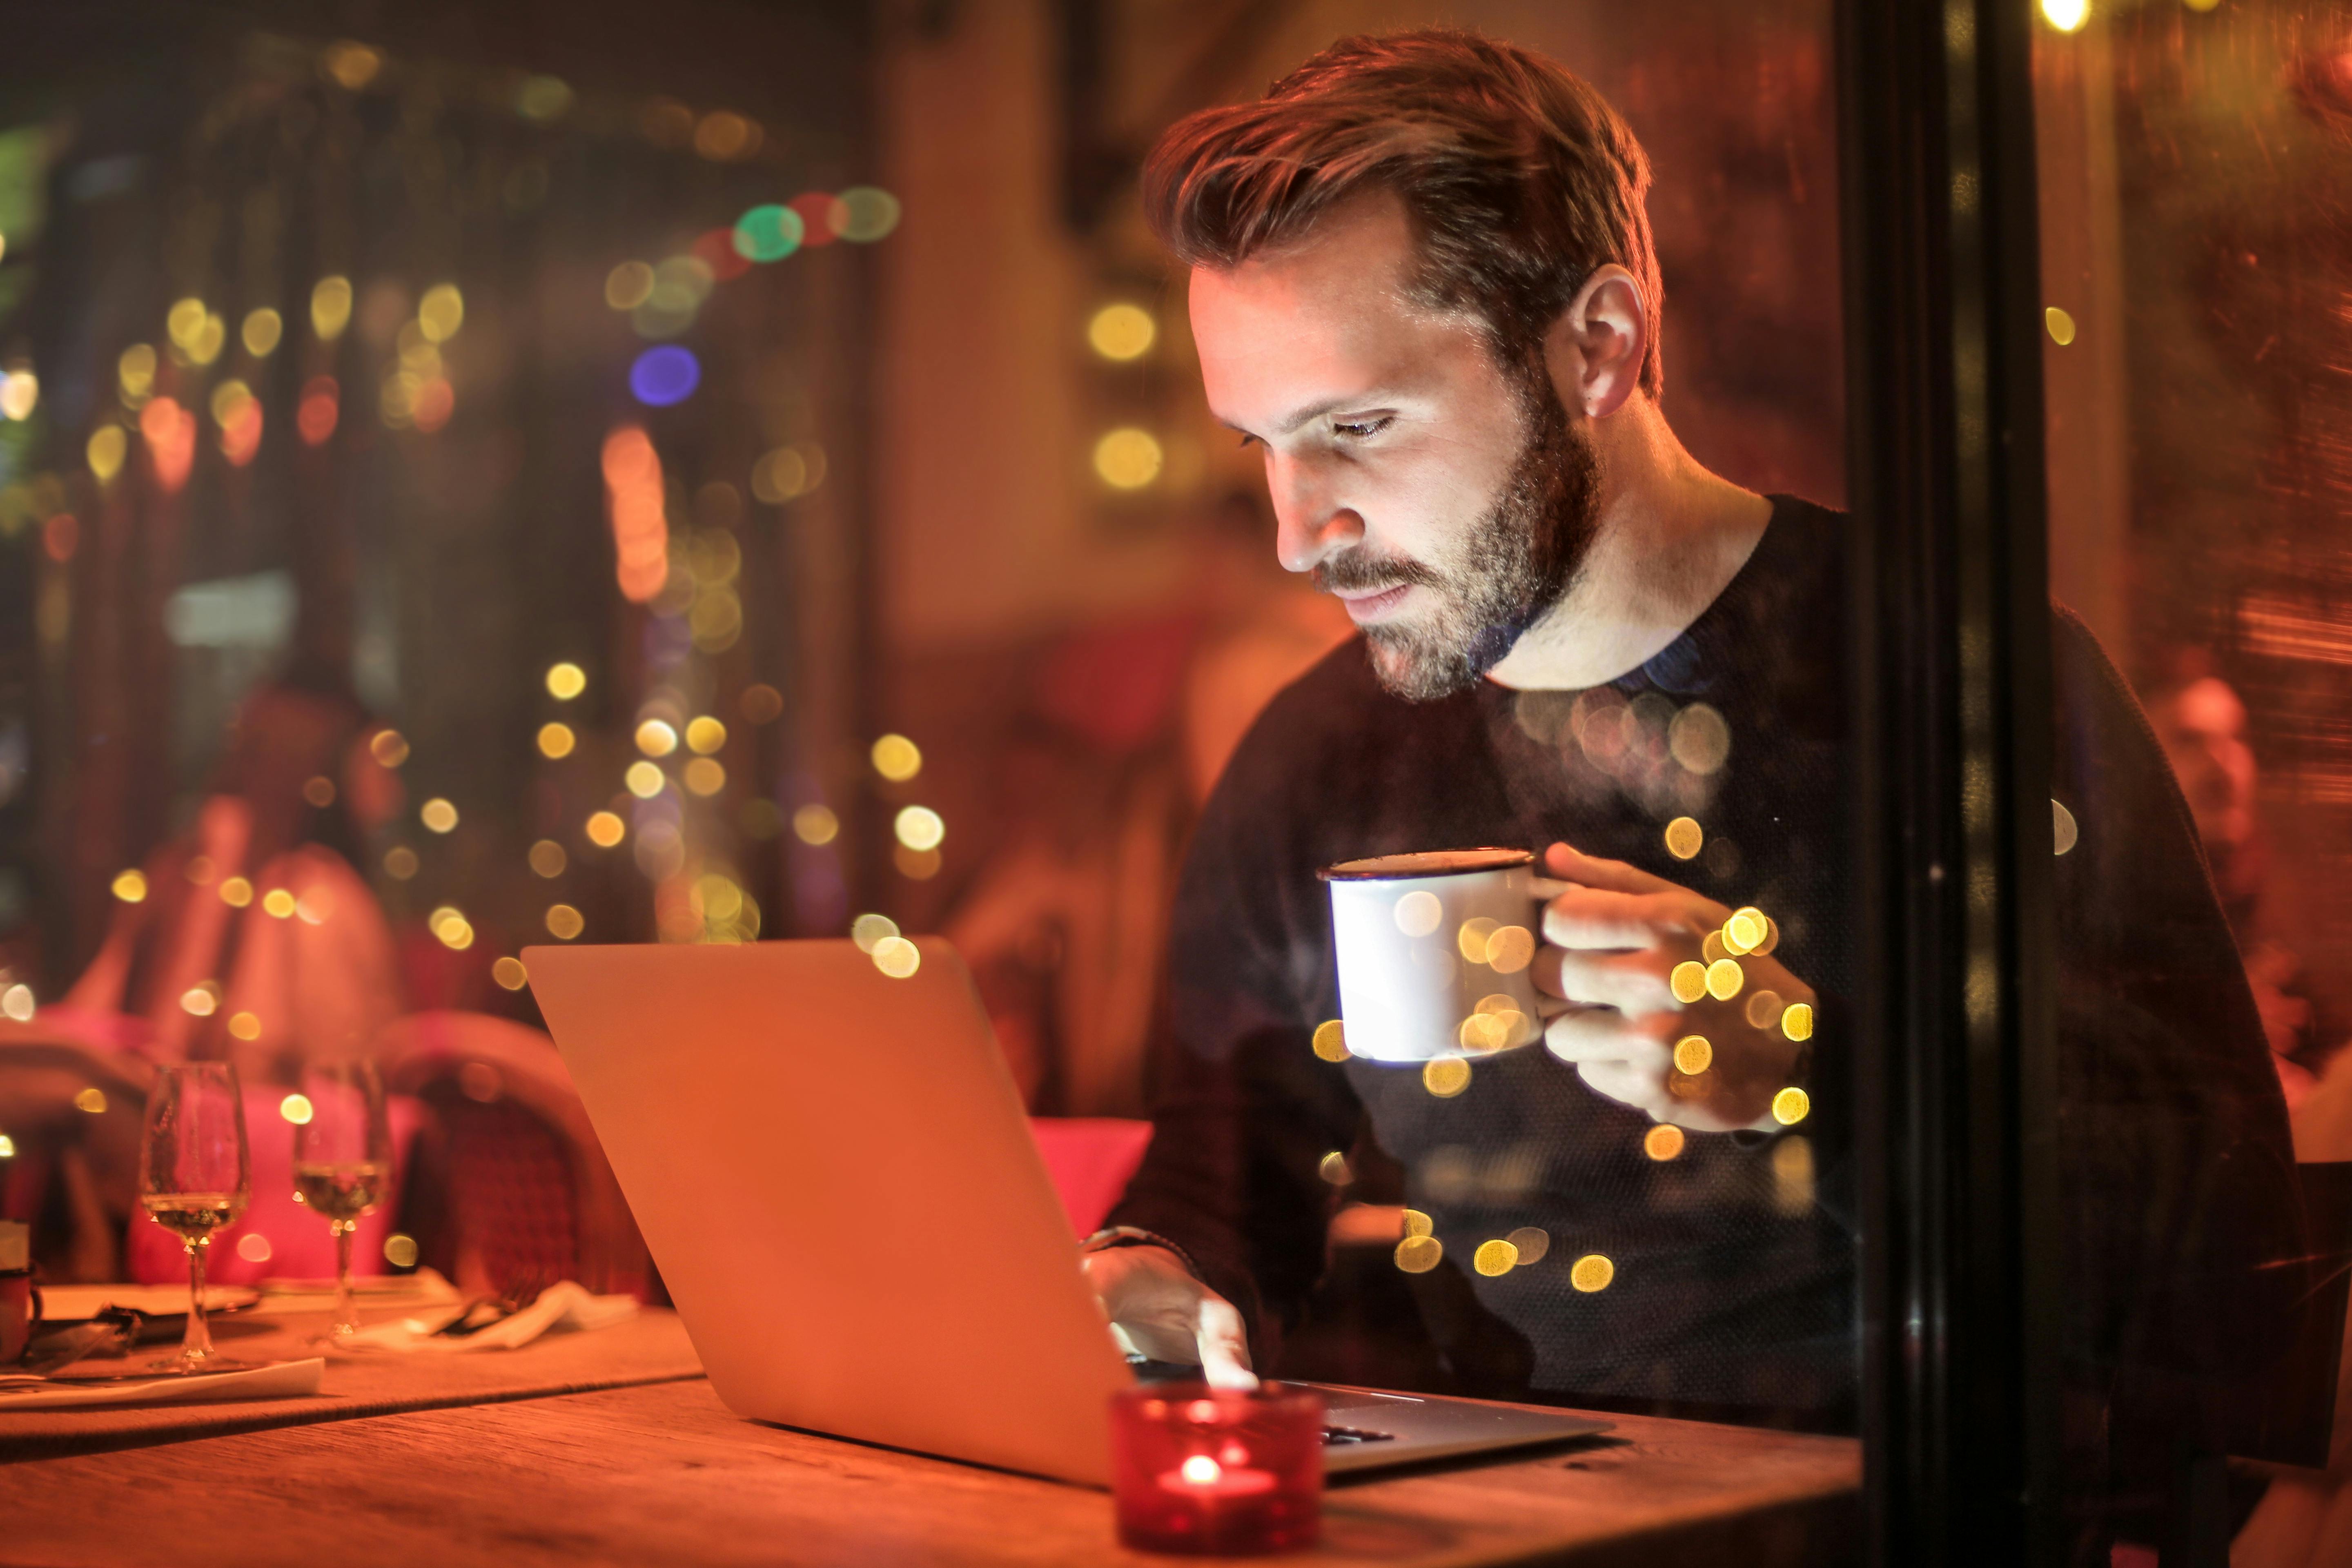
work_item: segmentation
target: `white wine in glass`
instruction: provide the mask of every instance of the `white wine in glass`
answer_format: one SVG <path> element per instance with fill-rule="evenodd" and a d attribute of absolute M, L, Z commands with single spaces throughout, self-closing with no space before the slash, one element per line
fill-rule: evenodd
<path fill-rule="evenodd" d="M 204 1304 L 205 1264 L 212 1233 L 235 1222 L 246 1209 L 250 1191 L 249 1158 L 239 1084 L 234 1067 L 226 1063 L 199 1063 L 162 1068 L 148 1102 L 142 1146 L 141 1202 L 150 1217 L 181 1237 L 189 1261 L 191 1300 L 183 1348 L 177 1356 L 154 1364 L 153 1370 L 178 1373 L 226 1370 L 247 1364 L 222 1358 L 212 1343 Z"/>
<path fill-rule="evenodd" d="M 359 1058 L 310 1063 L 301 1071 L 300 1089 L 309 1114 L 294 1127 L 294 1172 L 297 1200 L 326 1218 L 337 1246 L 337 1284 L 334 1319 L 321 1343 L 330 1347 L 347 1342 L 358 1331 L 351 1278 L 353 1236 L 360 1217 L 373 1211 L 387 1194 L 392 1175 L 391 1141 L 382 1083 L 373 1062 Z"/>

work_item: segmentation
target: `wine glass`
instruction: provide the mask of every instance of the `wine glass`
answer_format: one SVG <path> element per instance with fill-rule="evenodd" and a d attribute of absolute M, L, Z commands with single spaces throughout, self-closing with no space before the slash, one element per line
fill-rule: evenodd
<path fill-rule="evenodd" d="M 222 1357 L 212 1343 L 204 1304 L 205 1263 L 213 1231 L 234 1223 L 244 1212 L 250 1195 L 249 1155 L 239 1081 L 233 1065 L 208 1061 L 161 1068 L 147 1105 L 141 1163 L 141 1200 L 151 1219 L 181 1237 L 189 1260 L 191 1300 L 183 1347 L 177 1356 L 152 1364 L 152 1370 L 181 1373 L 226 1370 L 250 1364 Z"/>
<path fill-rule="evenodd" d="M 299 1089 L 309 1112 L 296 1121 L 294 1134 L 295 1198 L 327 1219 L 337 1246 L 335 1319 L 320 1343 L 330 1346 L 346 1344 L 358 1331 L 351 1278 L 352 1238 L 360 1217 L 374 1210 L 389 1186 L 393 1169 L 391 1140 L 381 1079 L 373 1061 L 356 1058 L 314 1062 L 302 1068 Z"/>

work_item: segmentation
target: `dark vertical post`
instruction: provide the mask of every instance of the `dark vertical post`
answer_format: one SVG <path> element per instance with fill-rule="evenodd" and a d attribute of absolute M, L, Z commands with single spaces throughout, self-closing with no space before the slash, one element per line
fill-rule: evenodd
<path fill-rule="evenodd" d="M 1864 1413 L 1873 1557 L 1887 1563 L 2050 1563 L 2058 1556 L 2053 1046 L 2050 958 L 2050 700 L 2028 0 L 1842 0 L 1838 14 L 1855 565 L 1865 991 L 1857 1060 L 1857 1129 L 1863 1183 Z"/>

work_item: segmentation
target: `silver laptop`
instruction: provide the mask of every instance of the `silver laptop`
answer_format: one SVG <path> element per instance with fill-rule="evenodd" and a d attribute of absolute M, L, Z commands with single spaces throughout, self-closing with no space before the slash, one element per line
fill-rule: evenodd
<path fill-rule="evenodd" d="M 1134 1377 L 1077 1266 L 1073 1237 L 964 964 L 943 939 L 918 939 L 913 973 L 894 977 L 850 941 L 528 949 L 530 983 L 716 1392 L 735 1413 L 763 1421 L 1089 1484 L 1108 1483 L 1108 1400 Z M 1326 1468 L 1340 1472 L 1555 1441 L 1606 1428 L 1580 1415 L 1480 1402 L 1329 1387 Z"/>

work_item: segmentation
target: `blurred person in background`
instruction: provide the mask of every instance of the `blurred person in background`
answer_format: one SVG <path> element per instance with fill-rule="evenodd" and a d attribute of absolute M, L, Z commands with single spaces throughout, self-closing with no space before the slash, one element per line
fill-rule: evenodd
<path fill-rule="evenodd" d="M 2147 711 L 2187 801 L 2221 903 L 2238 945 L 2289 1108 L 2299 1105 L 2347 1039 L 2347 1026 L 2318 996 L 2293 938 L 2300 924 L 2289 879 L 2276 874 L 2270 840 L 2261 818 L 2258 763 L 2247 738 L 2248 708 L 2234 688 L 2218 676 L 2201 672 L 2205 660 L 2191 651 L 2179 660 L 2185 678 L 2155 692 Z"/>
<path fill-rule="evenodd" d="M 374 747 L 389 732 L 372 721 L 346 683 L 320 661 L 299 661 L 282 677 L 250 692 L 237 707 L 223 758 L 189 828 L 148 859 L 138 899 L 119 898 L 100 952 L 42 1023 L 89 1040 L 138 1046 L 156 1060 L 227 1059 L 252 1083 L 289 1080 L 306 1056 L 361 1049 L 400 1008 L 397 966 L 390 929 L 371 889 L 357 870 L 368 833 L 399 811 L 402 787 Z"/>

